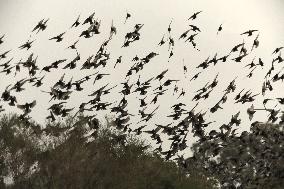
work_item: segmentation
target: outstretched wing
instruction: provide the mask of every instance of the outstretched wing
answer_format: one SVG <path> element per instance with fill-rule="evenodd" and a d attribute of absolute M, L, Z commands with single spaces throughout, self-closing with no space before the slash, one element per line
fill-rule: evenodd
<path fill-rule="evenodd" d="M 31 109 L 32 108 L 36 106 L 36 100 L 34 100 L 30 105 Z"/>

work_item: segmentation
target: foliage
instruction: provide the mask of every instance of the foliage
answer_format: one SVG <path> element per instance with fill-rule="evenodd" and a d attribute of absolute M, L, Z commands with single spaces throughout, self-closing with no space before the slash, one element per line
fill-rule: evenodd
<path fill-rule="evenodd" d="M 210 183 L 205 177 L 187 177 L 182 170 L 177 167 L 176 163 L 164 160 L 160 155 L 150 152 L 150 146 L 134 136 L 128 136 L 119 132 L 114 132 L 108 127 L 97 129 L 98 120 L 90 119 L 81 115 L 75 118 L 69 118 L 61 123 L 47 123 L 44 128 L 33 122 L 30 123 L 20 119 L 15 115 L 3 115 L 0 120 L 0 177 L 2 180 L 0 183 L 0 188 L 43 189 L 47 188 L 58 189 L 86 188 L 121 189 L 163 189 L 184 188 L 188 189 L 193 188 L 212 188 Z M 13 178 L 13 184 L 5 186 L 3 178 Z M 106 123 L 110 124 L 111 120 Z"/>
<path fill-rule="evenodd" d="M 212 136 L 207 138 L 207 140 L 201 140 L 193 145 L 194 156 L 186 160 L 186 164 L 188 167 L 187 171 L 191 172 L 193 166 L 200 170 L 199 175 L 201 175 L 215 178 L 219 181 L 221 188 L 273 188 L 275 189 L 284 187 L 284 138 L 283 125 L 265 124 L 255 122 L 252 124 L 250 132 L 244 131 L 238 136 L 229 130 L 225 133 L 221 132 Z"/>

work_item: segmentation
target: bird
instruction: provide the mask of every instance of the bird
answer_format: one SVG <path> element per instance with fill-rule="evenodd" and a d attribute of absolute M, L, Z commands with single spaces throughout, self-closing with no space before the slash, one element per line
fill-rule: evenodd
<path fill-rule="evenodd" d="M 188 18 L 188 20 L 194 20 L 198 17 L 196 16 L 202 12 L 203 11 L 199 11 L 193 14 L 193 15 Z"/>
<path fill-rule="evenodd" d="M 41 77 L 42 78 L 37 79 L 35 83 L 34 82 L 33 86 L 39 87 L 43 84 L 42 81 L 45 77 L 45 75 Z"/>
<path fill-rule="evenodd" d="M 164 86 L 168 86 L 173 82 L 178 82 L 180 80 L 173 80 L 169 79 L 165 81 L 163 85 Z"/>
<path fill-rule="evenodd" d="M 56 36 L 49 39 L 50 40 L 56 40 L 56 42 L 61 42 L 63 39 L 63 35 L 67 32 L 64 32 Z"/>
<path fill-rule="evenodd" d="M 257 30 L 249 30 L 240 34 L 241 35 L 245 35 L 252 36 L 253 34 L 253 32 L 259 31 Z"/>
<path fill-rule="evenodd" d="M 132 131 L 136 133 L 136 135 L 138 135 L 142 134 L 142 129 L 143 129 L 148 125 L 144 125 L 140 126 Z"/>
<path fill-rule="evenodd" d="M 117 32 L 117 28 L 114 26 L 113 21 L 112 19 L 112 23 L 110 31 L 110 38 L 109 36 L 110 40 L 115 33 L 116 36 Z"/>
<path fill-rule="evenodd" d="M 60 64 L 66 61 L 68 59 L 60 59 L 62 60 L 57 60 L 50 65 L 46 66 L 45 65 L 42 69 L 42 71 L 50 72 L 50 69 L 55 68 L 53 69 L 57 69 L 59 64 Z"/>
<path fill-rule="evenodd" d="M 258 62 L 259 63 L 255 65 L 260 65 L 262 68 L 264 65 L 264 63 L 260 57 Z"/>
<path fill-rule="evenodd" d="M 30 41 L 28 40 L 28 41 L 19 47 L 19 49 L 22 49 L 27 48 L 28 51 L 31 47 L 32 45 L 32 43 L 36 40 Z"/>
<path fill-rule="evenodd" d="M 7 54 L 12 50 L 8 50 L 8 51 L 3 52 L 5 53 L 0 54 L 0 60 L 3 59 L 7 58 Z"/>
<path fill-rule="evenodd" d="M 80 60 L 81 58 L 80 59 L 80 55 L 77 51 L 77 56 L 69 63 L 65 65 L 62 69 L 68 69 L 66 68 L 73 69 L 77 67 L 76 62 Z"/>
<path fill-rule="evenodd" d="M 281 105 L 284 105 L 284 98 L 276 98 Z"/>
<path fill-rule="evenodd" d="M 76 44 L 80 41 L 78 40 L 76 41 L 71 45 L 67 47 L 68 50 L 68 48 L 76 50 L 77 49 L 76 46 Z"/>
<path fill-rule="evenodd" d="M 178 99 L 182 96 L 186 95 L 185 94 L 185 92 L 183 88 L 182 89 L 182 90 L 178 97 L 176 98 Z"/>
<path fill-rule="evenodd" d="M 119 65 L 122 61 L 122 56 L 119 56 L 118 59 L 117 59 L 115 64 L 114 67 L 115 68 L 118 63 Z"/>
<path fill-rule="evenodd" d="M 91 26 L 93 23 L 93 18 L 95 14 L 95 12 L 93 12 L 90 16 L 86 18 L 82 24 L 83 25 L 89 23 Z"/>
<path fill-rule="evenodd" d="M 259 33 L 254 40 L 253 43 L 251 50 L 251 53 L 254 48 L 258 48 L 260 41 L 259 43 L 258 37 L 259 39 Z"/>
<path fill-rule="evenodd" d="M 195 80 L 198 78 L 201 73 L 202 72 L 199 72 L 193 76 L 190 80 L 190 81 Z"/>
<path fill-rule="evenodd" d="M 0 67 L 5 67 L 2 69 L 6 69 L 10 67 L 10 65 L 11 67 L 10 62 L 14 59 L 12 58 L 10 59 L 6 62 L 0 65 Z"/>
<path fill-rule="evenodd" d="M 252 61 L 250 61 L 252 62 L 248 64 L 244 67 L 249 67 L 249 69 L 251 69 L 255 67 L 257 65 L 253 62 L 255 61 L 255 56 Z"/>
<path fill-rule="evenodd" d="M 36 100 L 34 100 L 30 103 L 26 103 L 22 105 L 18 104 L 17 107 L 18 108 L 24 111 L 24 114 L 26 114 L 30 113 L 32 108 L 36 106 Z"/>
<path fill-rule="evenodd" d="M 38 30 L 37 33 L 39 33 L 39 31 L 44 31 L 47 27 L 47 25 L 46 25 L 49 19 L 44 20 L 46 19 L 42 19 L 42 20 L 38 22 L 38 23 L 34 28 L 32 31 L 33 32 L 37 30 Z"/>
<path fill-rule="evenodd" d="M 239 55 L 238 57 L 231 59 L 234 60 L 236 62 L 241 62 L 243 58 L 247 56 L 249 54 L 242 54 L 244 55 Z"/>
<path fill-rule="evenodd" d="M 6 111 L 5 110 L 1 104 L 0 106 L 0 112 Z"/>
<path fill-rule="evenodd" d="M 263 105 L 266 109 L 266 105 L 268 101 L 272 100 L 274 99 L 271 99 L 267 98 L 263 100 Z"/>
<path fill-rule="evenodd" d="M 172 30 L 171 26 L 172 22 L 172 21 L 171 19 L 169 26 L 168 24 L 168 29 L 167 29 L 169 34 L 170 34 Z"/>
<path fill-rule="evenodd" d="M 22 79 L 16 82 L 12 88 L 9 90 L 14 90 L 14 88 L 16 92 L 20 92 L 26 89 L 22 87 L 24 86 L 23 85 L 29 80 L 25 78 L 23 79 Z"/>
<path fill-rule="evenodd" d="M 12 68 L 16 67 L 14 66 L 10 67 L 7 68 L 2 70 L 0 73 L 6 73 L 6 75 L 8 75 L 12 72 Z"/>
<path fill-rule="evenodd" d="M 188 25 L 190 26 L 192 31 L 197 32 L 195 31 L 201 32 L 200 28 L 197 27 L 197 26 L 190 24 L 192 25 Z"/>
<path fill-rule="evenodd" d="M 219 25 L 217 32 L 217 36 L 223 29 L 223 24 Z"/>
<path fill-rule="evenodd" d="M 186 78 L 186 74 L 188 70 L 185 64 L 184 63 L 184 58 L 183 61 L 183 72 Z"/>
<path fill-rule="evenodd" d="M 164 39 L 165 36 L 163 34 L 163 36 L 159 43 L 157 44 L 160 46 L 164 45 L 166 41 Z"/>
<path fill-rule="evenodd" d="M 79 20 L 81 15 L 79 15 L 74 23 L 72 24 L 71 28 L 76 27 L 78 27 L 80 24 Z"/>
<path fill-rule="evenodd" d="M 215 67 L 215 65 L 216 65 L 218 61 L 217 57 L 217 53 L 216 52 L 214 56 L 210 61 L 209 59 L 208 64 L 213 63 Z"/>
<path fill-rule="evenodd" d="M 0 38 L 0 46 L 3 42 L 4 44 L 3 38 L 4 40 L 5 34 L 3 34 Z"/>
<path fill-rule="evenodd" d="M 243 46 L 244 45 L 244 41 L 243 43 L 238 44 L 233 47 L 230 53 L 235 52 L 237 52 L 239 47 Z"/>
<path fill-rule="evenodd" d="M 239 126 L 241 122 L 241 119 L 238 119 L 239 115 L 240 115 L 240 111 L 234 115 L 233 114 L 229 124 L 230 125 L 237 124 L 235 125 Z"/>
<path fill-rule="evenodd" d="M 253 103 L 250 108 L 247 109 L 247 112 L 249 116 L 249 120 L 251 121 L 256 111 L 254 109 Z"/>
<path fill-rule="evenodd" d="M 50 115 L 46 117 L 47 120 L 51 119 L 51 122 L 54 122 L 56 119 L 52 111 L 50 111 Z"/>
<path fill-rule="evenodd" d="M 190 29 L 187 30 L 183 33 L 181 35 L 179 38 L 179 39 L 183 39 L 186 38 L 188 33 L 189 33 Z"/>
<path fill-rule="evenodd" d="M 284 47 L 277 47 L 273 52 L 272 54 L 276 54 L 281 51 Z"/>
<path fill-rule="evenodd" d="M 193 42 L 195 37 L 199 34 L 196 33 L 191 35 L 185 40 L 185 42 L 189 41 L 187 42 Z"/>
<path fill-rule="evenodd" d="M 281 55 L 281 51 L 278 56 L 276 57 L 278 58 L 273 59 L 272 63 L 276 62 L 277 60 L 279 64 L 280 63 L 284 62 L 284 60 Z"/>
<path fill-rule="evenodd" d="M 87 30 L 82 31 L 79 37 L 85 36 L 83 37 L 87 38 L 91 38 L 93 36 L 91 34 L 93 33 L 91 32 L 93 28 L 92 24 Z"/>
<path fill-rule="evenodd" d="M 94 80 L 93 84 L 95 84 L 95 82 L 103 78 L 104 76 L 109 75 L 111 74 L 103 74 L 99 73 L 99 75 L 98 73 Z"/>
<path fill-rule="evenodd" d="M 124 23 L 125 24 L 127 20 L 131 17 L 131 15 L 128 11 L 126 14 L 126 17 Z"/>

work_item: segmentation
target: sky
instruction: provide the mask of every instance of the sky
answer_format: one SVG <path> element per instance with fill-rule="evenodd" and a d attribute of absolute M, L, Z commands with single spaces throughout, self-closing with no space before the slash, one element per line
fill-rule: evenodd
<path fill-rule="evenodd" d="M 197 111 L 205 112 L 217 103 L 230 81 L 237 77 L 237 89 L 235 93 L 230 95 L 227 103 L 223 105 L 224 109 L 213 114 L 207 114 L 208 121 L 217 121 L 211 128 L 215 128 L 224 123 L 228 123 L 233 115 L 242 110 L 241 114 L 242 122 L 240 130 L 249 130 L 249 121 L 245 110 L 253 104 L 258 108 L 263 108 L 262 101 L 265 98 L 260 95 L 253 103 L 241 104 L 234 104 L 233 97 L 243 88 L 252 90 L 254 94 L 260 93 L 264 76 L 270 67 L 272 58 L 271 54 L 276 47 L 284 46 L 284 1 L 280 0 L 218 0 L 214 1 L 210 0 L 146 0 L 142 1 L 134 0 L 106 0 L 102 1 L 94 0 L 50 0 L 46 1 L 34 0 L 0 0 L 0 35 L 5 34 L 5 43 L 0 46 L 0 53 L 12 49 L 8 58 L 13 57 L 13 61 L 26 60 L 32 51 L 38 58 L 37 65 L 42 68 L 58 59 L 67 58 L 69 62 L 76 56 L 76 52 L 66 48 L 78 39 L 78 34 L 88 26 L 69 29 L 79 14 L 81 21 L 94 12 L 97 19 L 101 20 L 101 33 L 89 39 L 80 38 L 78 45 L 78 51 L 81 56 L 80 64 L 97 51 L 102 42 L 107 39 L 112 21 L 117 28 L 118 32 L 107 49 L 111 54 L 110 66 L 103 68 L 99 72 L 111 74 L 104 80 L 99 82 L 99 86 L 109 82 L 111 87 L 125 80 L 125 74 L 132 64 L 131 59 L 136 55 L 143 57 L 153 51 L 159 54 L 140 74 L 142 81 L 155 76 L 165 69 L 169 69 L 167 78 L 180 80 L 178 86 L 186 91 L 186 95 L 177 100 L 177 96 L 172 96 L 172 91 L 160 98 L 157 104 L 149 106 L 149 111 L 160 105 L 156 116 L 149 123 L 149 130 L 154 123 L 167 124 L 170 120 L 165 116 L 171 113 L 170 106 L 179 102 L 185 103 L 189 109 L 196 104 L 192 99 L 196 91 L 214 79 L 215 75 L 219 72 L 219 84 L 208 100 L 202 101 L 197 108 Z M 240 63 L 229 61 L 224 64 L 219 64 L 204 71 L 197 80 L 190 82 L 188 80 L 200 70 L 194 68 L 209 56 L 212 58 L 217 52 L 219 56 L 227 54 L 236 45 L 245 41 L 249 50 L 255 36 L 248 38 L 239 34 L 251 29 L 258 29 L 260 46 Z M 47 113 L 46 109 L 52 104 L 48 102 L 50 97 L 36 88 L 27 86 L 25 91 L 17 95 L 19 105 L 37 98 L 37 107 L 31 112 L 31 117 L 42 124 Z M 179 36 L 187 29 L 189 24 L 197 25 L 202 31 L 196 38 L 197 45 L 200 50 L 199 52 L 190 45 L 178 40 Z M 82 86 L 86 88 L 82 93 L 73 93 L 67 107 L 77 107 L 82 102 L 86 101 L 87 95 L 99 87 L 90 84 Z M 126 48 L 121 48 L 126 33 L 133 30 L 134 24 L 145 24 L 141 30 L 141 39 Z M 157 45 L 163 36 L 167 36 L 167 28 L 172 20 L 172 35 L 175 40 L 174 55 L 168 62 L 169 51 L 167 45 L 161 47 Z M 257 68 L 252 78 L 249 79 L 245 77 L 250 71 L 243 67 L 255 57 L 263 59 L 265 65 L 263 69 Z M 57 70 L 45 76 L 44 85 L 39 89 L 47 91 L 63 74 L 65 70 Z M 14 83 L 20 79 L 27 77 L 27 73 L 22 73 L 14 77 L 14 75 L 6 76 L 2 72 L 0 86 L 1 93 L 9 83 Z M 30 32 L 42 18 L 49 18 L 47 30 L 36 35 Z M 72 77 L 76 80 L 95 71 L 80 72 L 76 69 L 66 71 L 66 82 Z M 283 95 L 284 90 L 283 83 L 279 82 L 274 85 L 275 90 L 267 94 L 266 98 L 274 98 Z M 129 99 L 129 112 L 137 115 L 138 95 L 131 95 Z M 33 46 L 29 51 L 21 50 L 17 48 L 29 39 L 35 39 Z M 117 93 L 120 87 L 114 89 L 113 93 L 108 95 L 105 99 L 114 102 L 122 99 Z M 48 39 L 63 32 L 67 32 L 62 42 L 58 44 Z M 267 113 L 259 112 L 253 121 L 266 121 Z M 186 20 L 196 11 L 203 11 L 194 22 Z M 123 63 L 113 70 L 114 63 L 121 54 Z M 188 72 L 185 77 L 182 69 L 184 63 L 188 67 Z M 124 24 L 125 17 L 127 12 L 131 13 L 131 18 Z M 216 35 L 219 24 L 223 24 L 223 31 Z M 4 104 L 8 111 L 17 112 L 17 108 L 10 108 Z M 139 120 L 139 116 L 133 116 L 133 124 Z M 150 101 L 153 97 L 151 91 L 146 99 Z M 139 75 L 134 75 L 131 81 L 135 82 Z M 274 107 L 276 103 L 270 102 L 269 106 Z M 280 69 L 282 65 L 277 65 L 276 70 Z M 4 63 L 4 60 L 0 60 L 0 64 Z"/>

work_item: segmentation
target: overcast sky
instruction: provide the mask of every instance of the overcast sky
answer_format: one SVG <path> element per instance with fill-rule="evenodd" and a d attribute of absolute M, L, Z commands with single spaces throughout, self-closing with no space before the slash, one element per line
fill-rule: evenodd
<path fill-rule="evenodd" d="M 153 51 L 159 53 L 140 74 L 142 81 L 153 77 L 168 68 L 169 72 L 166 76 L 171 79 L 179 79 L 178 87 L 186 89 L 186 95 L 178 100 L 172 96 L 172 91 L 160 98 L 157 104 L 151 106 L 149 111 L 160 105 L 157 115 L 149 124 L 160 122 L 164 124 L 169 123 L 165 116 L 171 113 L 170 106 L 178 102 L 186 103 L 190 109 L 196 103 L 191 101 L 195 91 L 214 79 L 215 75 L 219 72 L 219 84 L 208 100 L 201 102 L 198 107 L 199 111 L 208 111 L 221 97 L 228 84 L 237 76 L 237 89 L 235 93 L 228 96 L 228 102 L 223 105 L 224 110 L 219 111 L 214 114 L 207 114 L 208 121 L 217 121 L 218 125 L 229 122 L 231 116 L 241 110 L 246 110 L 252 103 L 234 105 L 233 98 L 243 87 L 247 90 L 252 89 L 253 94 L 260 93 L 263 79 L 271 64 L 272 58 L 271 53 L 277 47 L 284 46 L 284 0 L 278 0 L 186 0 L 106 0 L 102 1 L 92 0 L 77 1 L 73 0 L 0 0 L 0 34 L 6 34 L 4 44 L 0 46 L 0 53 L 12 49 L 9 58 L 14 57 L 13 61 L 26 60 L 32 51 L 38 58 L 37 64 L 41 68 L 57 60 L 67 58 L 70 62 L 76 55 L 75 51 L 65 49 L 78 39 L 79 33 L 88 26 L 69 29 L 77 17 L 81 15 L 80 22 L 94 12 L 96 18 L 102 21 L 101 34 L 89 39 L 80 38 L 78 45 L 78 51 L 81 56 L 80 65 L 91 55 L 95 54 L 102 42 L 107 39 L 112 21 L 117 28 L 118 32 L 107 49 L 111 54 L 110 66 L 100 70 L 101 73 L 111 73 L 108 77 L 98 85 L 110 82 L 110 86 L 123 82 L 127 71 L 131 66 L 131 59 L 136 55 L 143 57 Z M 189 78 L 201 71 L 194 68 L 209 56 L 213 57 L 217 52 L 220 56 L 228 54 L 232 48 L 244 40 L 247 48 L 251 49 L 252 42 L 256 35 L 249 38 L 239 34 L 250 29 L 259 29 L 260 46 L 240 63 L 229 61 L 224 64 L 219 64 L 204 71 L 196 81 L 189 82 Z M 26 91 L 17 95 L 19 104 L 29 102 L 33 99 L 37 99 L 37 106 L 31 116 L 41 123 L 46 115 L 46 108 L 53 103 L 47 103 L 50 97 L 36 88 L 27 87 Z M 179 36 L 187 29 L 189 24 L 197 25 L 202 31 L 196 38 L 197 45 L 200 51 L 193 49 L 191 45 L 178 40 Z M 156 46 L 163 36 L 167 34 L 167 28 L 172 19 L 172 35 L 176 42 L 174 49 L 174 56 L 168 61 L 168 45 L 160 47 Z M 141 30 L 141 39 L 126 48 L 121 48 L 126 33 L 133 30 L 134 24 L 145 24 Z M 85 102 L 88 94 L 98 88 L 91 85 L 84 85 L 87 89 L 80 93 L 74 92 L 68 103 L 68 107 L 78 106 L 81 102 Z M 250 72 L 242 67 L 251 62 L 254 57 L 262 58 L 266 64 L 263 69 L 257 68 L 252 78 L 248 79 L 244 77 Z M 39 89 L 48 91 L 53 84 L 60 78 L 65 70 L 58 70 L 47 75 L 43 86 Z M 2 72 L 0 87 L 1 93 L 7 85 L 27 76 L 25 72 L 16 76 L 5 76 Z M 42 18 L 49 18 L 47 30 L 36 35 L 30 32 Z M 94 71 L 81 72 L 77 70 L 66 71 L 66 82 L 72 77 L 76 80 Z M 277 82 L 273 92 L 267 94 L 266 98 L 283 96 L 283 83 Z M 130 99 L 129 112 L 137 115 L 138 95 L 131 95 Z M 29 51 L 17 49 L 29 39 L 37 39 Z M 57 43 L 47 40 L 65 31 L 67 32 L 62 43 Z M 122 99 L 117 92 L 119 88 L 105 98 L 112 102 Z M 241 113 L 243 129 L 249 129 L 248 117 L 245 111 Z M 195 21 L 186 20 L 196 11 L 203 11 Z M 122 63 L 114 71 L 113 66 L 116 60 L 122 54 Z M 261 109 L 263 97 L 259 96 L 253 104 Z M 188 69 L 187 78 L 184 77 L 182 68 L 183 60 Z M 125 25 L 124 23 L 126 12 L 130 12 L 132 16 Z M 257 117 L 263 122 L 267 114 L 259 113 Z M 219 24 L 223 24 L 223 31 L 216 35 Z M 153 96 L 151 90 L 147 101 L 152 100 Z M 135 75 L 131 81 L 135 82 L 139 75 Z M 18 111 L 15 109 L 10 109 L 6 106 L 9 111 Z M 283 65 L 277 65 L 277 70 Z M 3 59 L 0 63 L 5 63 Z"/>

